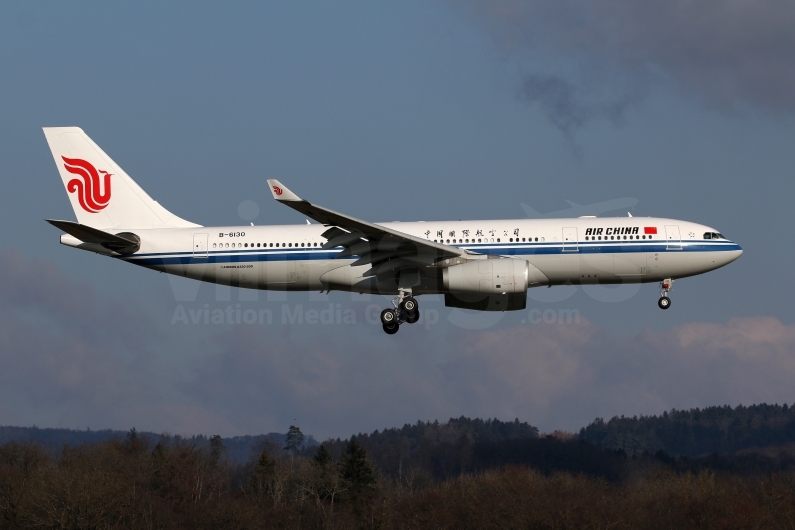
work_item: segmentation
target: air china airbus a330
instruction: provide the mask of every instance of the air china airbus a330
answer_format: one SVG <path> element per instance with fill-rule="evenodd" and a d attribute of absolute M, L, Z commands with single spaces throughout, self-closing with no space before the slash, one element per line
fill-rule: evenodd
<path fill-rule="evenodd" d="M 319 206 L 302 199 L 276 180 L 267 180 L 274 199 L 320 223 L 302 225 L 205 227 L 179 218 L 157 203 L 78 127 L 44 128 L 44 132 L 78 221 L 47 220 L 62 231 L 61 243 L 171 274 L 243 288 L 297 291 L 334 290 L 393 295 L 392 306 L 382 311 L 381 319 L 385 333 L 395 334 L 401 324 L 419 320 L 418 294 L 444 293 L 445 306 L 486 311 L 508 311 L 525 309 L 527 288 L 569 284 L 607 284 L 660 282 L 659 308 L 666 309 L 672 304 L 667 294 L 675 279 L 696 275 L 722 267 L 740 257 L 742 249 L 713 228 L 686 221 L 645 217 L 494 220 L 370 223 Z"/>

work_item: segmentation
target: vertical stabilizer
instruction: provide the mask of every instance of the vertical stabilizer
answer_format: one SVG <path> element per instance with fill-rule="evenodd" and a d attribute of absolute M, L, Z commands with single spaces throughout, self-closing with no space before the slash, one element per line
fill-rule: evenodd
<path fill-rule="evenodd" d="M 180 218 L 168 211 L 153 199 L 78 127 L 56 127 L 43 129 L 47 141 L 79 223 L 91 227 L 102 229 L 129 229 L 187 227 L 200 226 Z"/>

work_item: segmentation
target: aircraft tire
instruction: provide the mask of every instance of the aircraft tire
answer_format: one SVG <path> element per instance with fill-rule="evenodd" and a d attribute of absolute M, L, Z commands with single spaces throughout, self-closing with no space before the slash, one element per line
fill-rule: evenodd
<path fill-rule="evenodd" d="M 669 297 L 663 296 L 658 301 L 658 305 L 662 310 L 668 309 L 671 305 L 671 301 Z"/>
<path fill-rule="evenodd" d="M 391 323 L 389 324 L 383 324 L 383 328 L 384 332 L 391 335 L 396 333 L 399 329 L 399 325 L 396 323 Z"/>
<path fill-rule="evenodd" d="M 382 311 L 380 317 L 382 323 L 384 326 L 393 324 L 397 326 L 398 316 L 394 309 L 387 308 Z"/>
<path fill-rule="evenodd" d="M 406 322 L 410 324 L 416 323 L 419 319 L 420 318 L 420 314 L 419 310 L 414 310 L 416 311 L 412 314 L 411 314 L 406 318 Z"/>
<path fill-rule="evenodd" d="M 400 307 L 406 314 L 410 315 L 418 311 L 418 303 L 414 297 L 407 297 L 402 300 Z"/>

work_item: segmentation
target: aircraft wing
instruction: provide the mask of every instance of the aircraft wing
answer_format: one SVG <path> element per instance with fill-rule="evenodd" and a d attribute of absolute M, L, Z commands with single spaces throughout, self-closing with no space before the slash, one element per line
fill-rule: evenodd
<path fill-rule="evenodd" d="M 140 243 L 133 234 L 124 234 L 116 235 L 72 221 L 52 220 L 47 219 L 47 222 L 85 243 L 89 243 L 98 244 L 105 248 L 115 251 L 122 254 L 133 252 L 137 249 Z"/>
<path fill-rule="evenodd" d="M 348 216 L 311 203 L 300 198 L 277 180 L 268 180 L 274 199 L 329 227 L 322 235 L 328 240 L 322 247 L 325 249 L 345 247 L 335 258 L 355 256 L 360 257 L 353 265 L 372 264 L 372 268 L 365 275 L 378 275 L 410 265 L 417 266 L 430 266 L 442 259 L 466 256 L 468 252 L 459 248 L 437 243 L 379 225 Z"/>

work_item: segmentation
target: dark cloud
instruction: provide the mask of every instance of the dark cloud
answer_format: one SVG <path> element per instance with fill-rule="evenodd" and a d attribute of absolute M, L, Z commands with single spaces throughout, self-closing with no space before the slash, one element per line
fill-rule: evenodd
<path fill-rule="evenodd" d="M 795 110 L 795 33 L 791 29 L 795 23 L 795 3 L 783 1 L 764 2 L 708 0 L 704 1 L 674 0 L 666 2 L 636 2 L 629 0 L 564 0 L 552 2 L 540 0 L 504 0 L 470 5 L 469 13 L 485 24 L 503 46 L 525 60 L 530 71 L 522 94 L 529 100 L 537 102 L 555 125 L 567 132 L 595 118 L 614 118 L 645 95 L 652 84 L 672 83 L 682 92 L 712 107 L 727 111 L 748 108 L 790 113 Z"/>
<path fill-rule="evenodd" d="M 561 76 L 553 75 L 532 75 L 526 77 L 520 94 L 529 101 L 537 103 L 550 121 L 571 139 L 575 131 L 594 118 L 608 119 L 616 124 L 620 122 L 624 111 L 627 107 L 641 99 L 645 91 L 638 87 L 633 94 L 624 92 L 605 98 L 596 97 L 585 85 L 572 82 Z"/>

